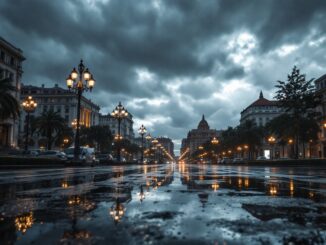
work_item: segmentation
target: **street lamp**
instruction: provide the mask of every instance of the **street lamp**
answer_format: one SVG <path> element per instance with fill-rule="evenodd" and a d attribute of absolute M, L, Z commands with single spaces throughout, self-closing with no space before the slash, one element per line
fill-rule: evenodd
<path fill-rule="evenodd" d="M 212 141 L 211 139 L 211 143 L 214 145 L 216 145 L 220 142 L 219 141 L 216 137 L 213 137 Z"/>
<path fill-rule="evenodd" d="M 33 100 L 32 96 L 28 96 L 22 103 L 22 106 L 24 110 L 27 114 L 26 119 L 26 130 L 25 141 L 25 145 L 24 150 L 27 151 L 28 149 L 28 143 L 29 131 L 30 117 L 30 113 L 34 111 L 36 109 L 37 105 L 37 103 Z"/>
<path fill-rule="evenodd" d="M 243 147 L 239 146 L 237 148 L 238 153 L 239 152 L 241 158 L 242 156 L 242 148 Z"/>
<path fill-rule="evenodd" d="M 92 91 L 93 88 L 95 84 L 95 79 L 94 81 L 93 76 L 89 71 L 87 67 L 86 69 L 83 63 L 83 60 L 81 60 L 79 65 L 78 66 L 78 71 L 74 67 L 71 73 L 66 80 L 66 83 L 69 90 L 70 91 L 74 92 L 77 96 L 77 115 L 76 130 L 75 139 L 74 154 L 74 158 L 75 160 L 79 160 L 80 147 L 80 109 L 81 97 L 84 91 Z"/>
<path fill-rule="evenodd" d="M 113 111 L 112 110 L 111 116 L 118 120 L 118 135 L 116 139 L 117 139 L 119 142 L 122 138 L 120 131 L 121 123 L 122 119 L 126 118 L 128 116 L 128 112 L 122 105 L 120 101 L 119 103 Z M 121 159 L 120 149 L 120 145 L 118 142 L 117 147 L 117 159 L 119 163 Z"/>
<path fill-rule="evenodd" d="M 273 146 L 276 140 L 273 136 L 270 136 L 268 139 L 268 141 L 271 146 L 271 159 L 273 159 Z"/>
<path fill-rule="evenodd" d="M 141 163 L 143 163 L 143 153 L 144 153 L 143 149 L 143 145 L 144 141 L 143 143 L 144 135 L 145 135 L 147 131 L 145 127 L 143 126 L 145 125 L 141 125 L 141 126 L 138 131 L 138 132 L 141 136 Z"/>
<path fill-rule="evenodd" d="M 214 136 L 212 140 L 211 139 L 211 143 L 215 146 L 218 145 L 219 144 L 219 140 Z M 215 148 L 214 146 L 214 150 L 213 151 L 215 155 L 216 161 L 217 164 L 217 160 L 218 160 L 216 155 Z"/>

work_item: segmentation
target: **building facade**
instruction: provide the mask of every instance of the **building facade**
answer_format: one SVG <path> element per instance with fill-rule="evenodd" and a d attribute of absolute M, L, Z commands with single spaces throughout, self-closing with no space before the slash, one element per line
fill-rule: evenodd
<path fill-rule="evenodd" d="M 251 120 L 255 122 L 257 126 L 264 126 L 270 121 L 274 118 L 282 114 L 282 109 L 277 105 L 277 101 L 269 100 L 265 98 L 264 99 L 263 92 L 261 91 L 258 99 L 251 104 L 245 109 L 241 112 L 240 124 L 244 124 L 243 123 L 248 120 Z"/>
<path fill-rule="evenodd" d="M 18 90 L 13 94 L 18 101 L 20 100 L 20 89 L 23 70 L 22 69 L 22 63 L 25 59 L 22 50 L 16 47 L 1 37 L 0 38 L 0 79 L 9 78 L 12 80 L 13 85 Z M 18 141 L 18 134 L 19 120 L 17 119 L 9 118 L 3 121 L 0 121 L 0 148 L 7 147 L 17 147 Z"/>
<path fill-rule="evenodd" d="M 163 146 L 172 157 L 174 157 L 174 145 L 173 141 L 169 138 L 165 137 L 158 137 L 157 139 L 159 143 Z"/>
<path fill-rule="evenodd" d="M 316 146 L 311 148 L 315 150 L 313 150 L 312 155 L 318 156 L 319 157 L 326 158 L 326 74 L 315 80 L 316 94 L 321 97 L 321 103 L 316 109 L 318 113 L 319 111 L 321 115 L 320 130 L 318 137 L 318 142 L 314 145 Z"/>
<path fill-rule="evenodd" d="M 121 136 L 125 139 L 127 139 L 131 142 L 134 142 L 135 134 L 134 136 L 133 125 L 133 117 L 131 113 L 128 113 L 128 114 L 127 118 L 122 119 L 120 127 L 120 132 Z M 100 115 L 99 120 L 99 125 L 108 126 L 109 126 L 111 131 L 112 135 L 117 135 L 118 133 L 118 120 L 111 116 L 111 114 L 106 114 L 108 115 Z"/>
<path fill-rule="evenodd" d="M 221 132 L 214 129 L 210 129 L 210 128 L 206 120 L 205 121 L 205 116 L 203 115 L 201 120 L 198 125 L 197 129 L 192 129 L 192 130 L 188 132 L 187 138 L 186 138 L 182 140 L 182 144 L 180 152 L 180 154 L 182 154 L 187 151 L 190 155 L 195 152 L 198 148 L 200 146 L 209 141 L 214 137 L 219 137 Z"/>
<path fill-rule="evenodd" d="M 63 118 L 66 123 L 68 127 L 72 127 L 76 122 L 77 118 L 77 95 L 67 89 L 63 89 L 56 84 L 54 87 L 46 87 L 43 85 L 40 87 L 29 85 L 21 85 L 21 102 L 29 96 L 32 96 L 38 105 L 37 106 L 34 112 L 31 113 L 31 118 L 40 116 L 44 112 L 52 110 L 56 112 Z M 81 101 L 80 122 L 81 126 L 89 127 L 94 126 L 99 124 L 99 113 L 100 107 L 82 95 Z M 19 130 L 21 135 L 24 135 L 24 126 L 26 114 L 23 110 L 20 119 Z M 36 141 L 34 137 L 33 140 L 37 145 L 37 139 Z"/>

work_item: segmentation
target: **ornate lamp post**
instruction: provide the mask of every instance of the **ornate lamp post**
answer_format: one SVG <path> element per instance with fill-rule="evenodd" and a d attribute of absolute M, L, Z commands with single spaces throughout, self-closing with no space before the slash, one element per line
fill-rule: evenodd
<path fill-rule="evenodd" d="M 115 140 L 116 138 L 119 142 L 122 139 L 120 131 L 121 125 L 121 121 L 128 116 L 128 112 L 122 105 L 120 101 L 119 103 L 113 111 L 112 110 L 111 116 L 118 120 L 118 136 L 115 137 Z M 121 159 L 121 152 L 120 145 L 118 142 L 117 147 L 117 159 L 119 163 Z"/>
<path fill-rule="evenodd" d="M 215 150 L 216 150 L 216 146 L 219 144 L 219 140 L 214 136 L 211 141 L 211 144 L 215 145 L 214 146 L 214 152 L 216 160 L 216 164 L 217 162 L 217 158 Z"/>
<path fill-rule="evenodd" d="M 30 113 L 34 111 L 36 109 L 37 105 L 37 103 L 33 100 L 32 96 L 29 96 L 23 101 L 22 106 L 24 110 L 27 114 L 26 119 L 26 126 L 25 143 L 24 150 L 27 151 L 28 149 L 28 143 L 29 131 L 30 117 Z"/>
<path fill-rule="evenodd" d="M 268 138 L 268 141 L 271 146 L 271 157 L 270 157 L 272 161 L 273 159 L 273 146 L 276 140 L 275 137 L 271 136 Z"/>
<path fill-rule="evenodd" d="M 144 150 L 143 148 L 144 144 L 143 139 L 144 141 L 144 135 L 145 135 L 147 131 L 145 127 L 142 125 L 141 126 L 138 131 L 138 132 L 141 136 L 141 163 L 143 163 L 143 158 Z"/>
<path fill-rule="evenodd" d="M 81 60 L 79 65 L 78 66 L 78 71 L 74 67 L 71 73 L 66 80 L 67 86 L 69 90 L 70 91 L 74 92 L 77 96 L 77 113 L 76 132 L 75 137 L 74 158 L 75 160 L 79 160 L 80 148 L 80 109 L 81 105 L 80 105 L 82 93 L 88 91 L 92 91 L 93 88 L 95 84 L 95 79 L 94 81 L 93 76 L 89 71 L 87 67 L 86 69 L 83 63 L 83 60 Z"/>

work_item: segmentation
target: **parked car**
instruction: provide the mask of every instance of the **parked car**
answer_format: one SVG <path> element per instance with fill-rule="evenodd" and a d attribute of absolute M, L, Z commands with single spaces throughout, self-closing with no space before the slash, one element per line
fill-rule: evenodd
<path fill-rule="evenodd" d="M 63 160 L 67 160 L 66 154 L 64 152 L 53 150 L 48 150 L 46 151 L 40 152 L 38 155 L 38 157 L 53 158 L 57 158 Z"/>
<path fill-rule="evenodd" d="M 232 159 L 227 157 L 223 157 L 220 163 L 223 164 L 227 164 L 232 163 Z"/>
<path fill-rule="evenodd" d="M 244 159 L 242 158 L 234 158 L 232 162 L 233 163 L 243 163 L 244 161 Z"/>
<path fill-rule="evenodd" d="M 94 163 L 99 162 L 96 160 L 94 148 L 86 147 L 80 147 L 80 152 L 79 159 L 86 163 Z M 68 160 L 73 160 L 74 156 L 74 147 L 70 147 L 64 150 L 64 151 L 66 155 Z"/>
<path fill-rule="evenodd" d="M 98 163 L 107 163 L 114 160 L 113 159 L 113 158 L 111 154 L 110 154 L 99 153 L 95 154 L 96 159 L 100 162 Z"/>
<path fill-rule="evenodd" d="M 264 156 L 258 156 L 256 160 L 266 160 L 268 159 Z"/>

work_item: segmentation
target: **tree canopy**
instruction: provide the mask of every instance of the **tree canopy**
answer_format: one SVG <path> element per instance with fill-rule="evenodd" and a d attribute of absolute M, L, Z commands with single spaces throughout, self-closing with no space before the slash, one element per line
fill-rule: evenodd
<path fill-rule="evenodd" d="M 16 118 L 20 115 L 20 106 L 19 102 L 14 95 L 17 91 L 16 87 L 14 86 L 13 85 L 11 79 L 7 78 L 0 80 L 0 119 L 4 120 L 11 117 Z"/>

